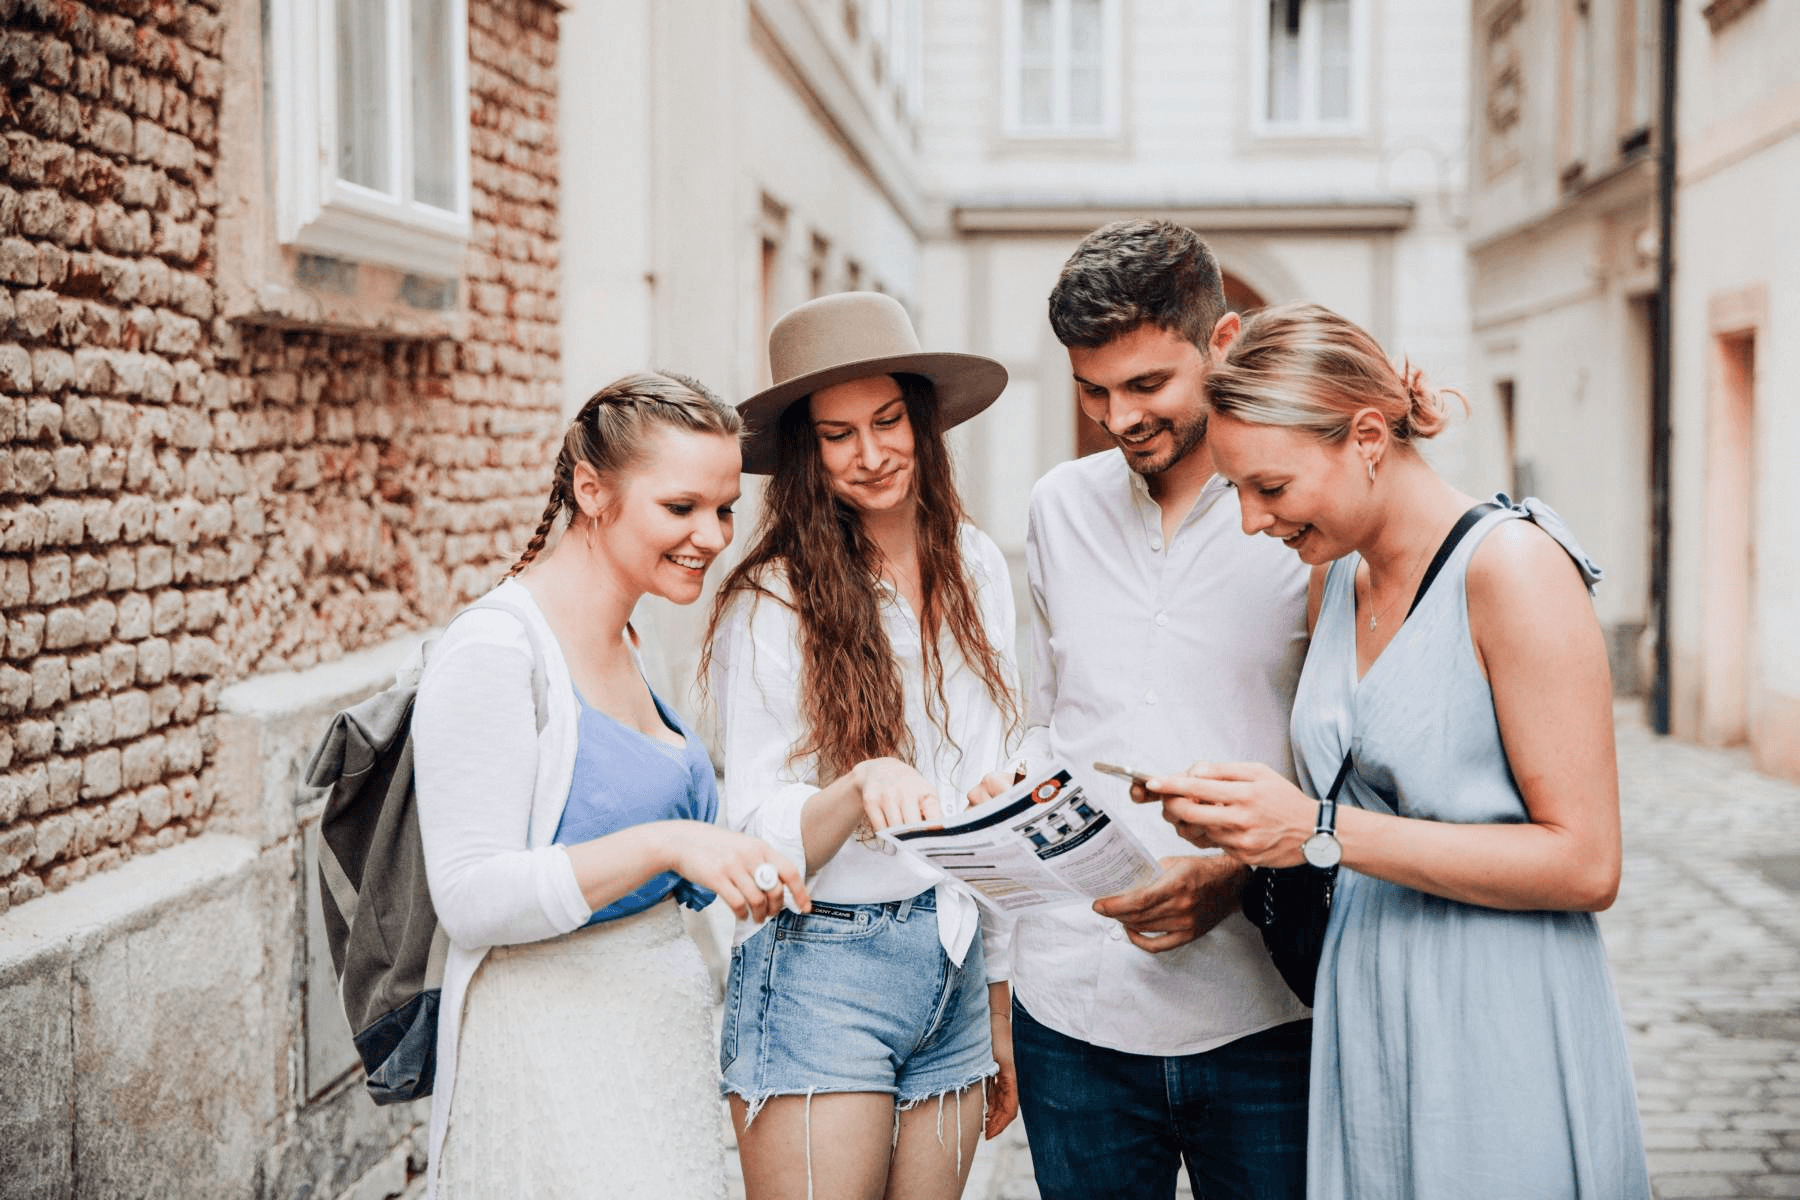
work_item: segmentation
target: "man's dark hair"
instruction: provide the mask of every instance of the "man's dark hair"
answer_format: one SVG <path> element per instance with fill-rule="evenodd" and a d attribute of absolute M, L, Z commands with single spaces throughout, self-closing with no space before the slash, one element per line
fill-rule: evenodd
<path fill-rule="evenodd" d="M 1203 349 L 1226 307 L 1219 266 L 1211 250 L 1194 231 L 1164 219 L 1137 218 L 1110 223 L 1087 236 L 1065 263 L 1049 299 L 1049 317 L 1056 336 L 1064 346 L 1097 348 L 1147 323 L 1177 333 Z"/>

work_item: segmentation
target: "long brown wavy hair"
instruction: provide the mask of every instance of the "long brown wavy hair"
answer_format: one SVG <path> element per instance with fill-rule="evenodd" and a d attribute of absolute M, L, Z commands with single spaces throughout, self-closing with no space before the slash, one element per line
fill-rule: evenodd
<path fill-rule="evenodd" d="M 867 759 L 891 756 L 914 764 L 915 745 L 906 724 L 902 675 L 880 618 L 880 553 L 864 530 L 858 514 L 831 491 L 806 400 L 789 405 L 777 425 L 777 467 L 766 490 L 755 542 L 721 584 L 710 616 L 701 663 L 701 678 L 709 677 L 716 635 L 723 615 L 740 593 L 789 605 L 797 615 L 802 653 L 800 709 L 806 727 L 790 750 L 790 761 L 816 755 L 820 784 L 828 784 Z M 948 627 L 965 662 L 976 672 L 1011 727 L 1020 715 L 999 652 L 988 640 L 960 549 L 960 527 L 966 519 L 939 421 L 934 386 L 921 376 L 896 374 L 913 432 L 916 533 L 923 603 L 920 619 L 927 716 L 951 744 L 940 645 L 940 630 Z M 767 583 L 775 570 L 786 572 L 787 598 L 771 590 Z"/>

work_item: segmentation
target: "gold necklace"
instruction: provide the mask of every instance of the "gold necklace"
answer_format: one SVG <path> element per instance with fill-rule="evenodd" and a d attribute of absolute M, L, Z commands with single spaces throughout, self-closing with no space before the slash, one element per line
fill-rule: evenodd
<path fill-rule="evenodd" d="M 1368 628 L 1372 632 L 1376 630 L 1380 616 L 1386 615 L 1393 606 L 1391 601 L 1380 613 L 1372 612 L 1369 619 L 1369 624 Z M 1372 595 L 1373 586 L 1371 582 L 1370 589 Z"/>
<path fill-rule="evenodd" d="M 1379 612 L 1371 612 L 1368 629 L 1372 632 L 1376 630 L 1380 619 L 1390 613 L 1395 606 L 1397 600 L 1390 600 Z M 1374 589 L 1372 567 L 1369 575 L 1368 590 L 1369 598 L 1372 604 Z M 1410 578 L 1410 572 L 1404 577 L 1402 578 Z M 1415 558 L 1415 564 L 1419 561 Z"/>

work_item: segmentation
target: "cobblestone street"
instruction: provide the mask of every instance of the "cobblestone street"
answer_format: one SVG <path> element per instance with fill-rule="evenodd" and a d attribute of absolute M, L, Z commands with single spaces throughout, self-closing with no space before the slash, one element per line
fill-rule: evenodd
<path fill-rule="evenodd" d="M 1800 903 L 1800 788 L 1755 773 L 1744 753 L 1707 750 L 1650 735 L 1635 705 L 1619 709 L 1618 731 L 1624 818 L 1625 864 L 1620 900 L 1601 918 L 1628 1026 L 1657 1199 L 1800 1197 Z M 1038 1195 L 1021 1126 L 1017 1121 L 1002 1138 L 981 1148 L 965 1196 L 970 1200 L 1034 1200 Z"/>

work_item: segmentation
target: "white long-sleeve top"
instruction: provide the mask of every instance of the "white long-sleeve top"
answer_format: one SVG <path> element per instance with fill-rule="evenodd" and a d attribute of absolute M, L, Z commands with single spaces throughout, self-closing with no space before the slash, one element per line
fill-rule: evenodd
<path fill-rule="evenodd" d="M 1115 450 L 1060 465 L 1040 479 L 1031 496 L 1027 549 L 1033 671 L 1023 755 L 1036 771 L 1055 758 L 1159 857 L 1198 853 L 1162 819 L 1159 807 L 1130 803 L 1127 782 L 1092 771 L 1095 759 L 1171 773 L 1199 759 L 1267 762 L 1292 777 L 1287 725 L 1307 641 L 1304 620 L 1308 568 L 1277 540 L 1242 533 L 1237 494 L 1215 475 L 1169 539 L 1145 482 Z M 1162 954 L 1145 953 L 1125 938 L 1121 924 L 1077 903 L 1020 916 L 1012 943 L 1013 989 L 1034 1019 L 1072 1038 L 1130 1053 L 1169 1056 L 1201 1052 L 1308 1014 L 1279 978 L 1254 926 L 1236 912 L 1201 938 Z"/>
<path fill-rule="evenodd" d="M 790 757 L 805 731 L 800 705 L 802 658 L 797 617 L 789 605 L 786 575 L 774 570 L 762 582 L 771 595 L 739 594 L 721 619 L 715 642 L 711 688 L 721 716 L 724 771 L 721 820 L 730 827 L 763 838 L 798 865 L 806 861 L 801 831 L 801 809 L 822 786 L 816 756 Z M 915 746 L 915 766 L 935 788 L 946 816 L 965 809 L 968 790 L 1006 761 L 1009 748 L 1008 722 L 977 672 L 966 665 L 950 631 L 942 630 L 940 646 L 949 738 L 927 715 L 920 629 L 911 606 L 885 584 L 880 617 L 901 672 L 905 696 L 905 718 Z M 982 932 L 989 981 L 1009 978 L 1007 940 L 999 919 L 981 911 L 969 889 L 923 864 L 852 838 L 808 879 L 811 898 L 828 903 L 870 903 L 906 899 L 936 884 L 940 941 L 953 961 L 961 964 L 978 926 Z M 1015 678 L 1012 650 L 1016 627 L 1008 568 L 992 539 L 970 525 L 961 530 L 961 552 L 989 642 L 1002 657 L 1009 683 Z M 760 927 L 747 919 L 738 923 L 736 939 L 740 944 Z"/>
<path fill-rule="evenodd" d="M 560 647 L 526 588 L 511 579 L 495 589 L 531 621 L 544 657 L 546 722 L 539 733 L 532 683 L 532 650 L 524 626 L 507 611 L 479 610 L 458 617 L 430 651 L 412 717 L 417 805 L 428 883 L 440 924 L 450 940 L 440 998 L 436 1069 L 429 1134 L 428 1192 L 433 1192 L 454 1089 L 460 1024 L 467 987 L 489 947 L 547 939 L 577 929 L 591 914 L 566 851 L 552 842 L 570 792 L 576 751 L 578 718 L 573 687 Z"/>

